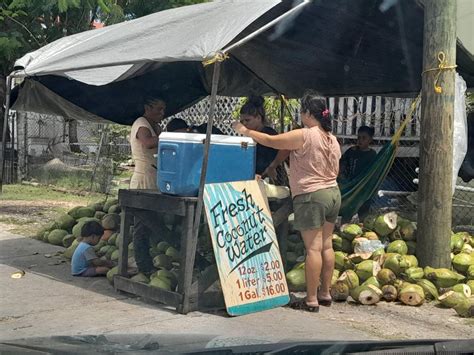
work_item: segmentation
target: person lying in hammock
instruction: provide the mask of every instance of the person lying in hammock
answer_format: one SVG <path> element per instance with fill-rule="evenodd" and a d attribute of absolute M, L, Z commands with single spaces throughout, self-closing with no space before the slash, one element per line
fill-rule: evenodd
<path fill-rule="evenodd" d="M 357 144 L 346 151 L 343 155 L 340 161 L 340 169 L 339 178 L 342 180 L 350 180 L 356 177 L 367 169 L 367 167 L 373 164 L 377 155 L 376 151 L 370 148 L 371 142 L 372 144 L 375 128 L 366 126 L 360 126 L 358 130 Z M 359 219 L 363 219 L 369 213 L 371 202 L 371 200 L 367 200 L 358 211 Z M 350 220 L 351 216 L 343 216 L 343 220 Z"/>

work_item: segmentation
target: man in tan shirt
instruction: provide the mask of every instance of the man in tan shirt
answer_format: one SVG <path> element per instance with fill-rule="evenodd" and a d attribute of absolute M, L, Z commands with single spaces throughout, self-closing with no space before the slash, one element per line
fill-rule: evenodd
<path fill-rule="evenodd" d="M 153 98 L 145 101 L 143 116 L 136 119 L 132 126 L 130 138 L 132 157 L 135 163 L 135 169 L 130 184 L 130 189 L 138 189 L 157 190 L 157 178 L 156 159 L 153 155 L 157 153 L 158 139 L 161 130 L 160 123 L 164 117 L 166 107 L 166 103 L 161 98 Z M 136 260 L 139 271 L 146 274 L 151 274 L 154 270 L 152 259 L 149 253 L 150 245 L 150 238 L 154 231 L 147 225 L 147 221 L 156 220 L 156 216 L 150 212 L 145 218 L 139 218 L 135 217 L 133 237 L 135 260 Z"/>

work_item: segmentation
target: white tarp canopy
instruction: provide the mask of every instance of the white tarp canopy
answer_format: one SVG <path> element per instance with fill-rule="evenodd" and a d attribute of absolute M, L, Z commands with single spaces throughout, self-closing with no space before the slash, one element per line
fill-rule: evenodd
<path fill-rule="evenodd" d="M 217 1 L 167 10 L 131 21 L 63 38 L 25 56 L 17 61 L 15 75 L 27 77 L 12 108 L 46 113 L 54 113 L 76 119 L 104 119 L 129 125 L 143 112 L 143 102 L 146 97 L 163 97 L 167 102 L 167 115 L 172 115 L 210 94 L 212 66 L 203 66 L 202 61 L 210 58 L 218 51 L 226 52 L 230 57 L 222 62 L 218 94 L 229 96 L 242 96 L 253 94 L 282 93 L 289 97 L 299 97 L 308 88 L 327 96 L 390 95 L 416 94 L 421 88 L 423 33 L 423 8 L 415 1 L 357 0 L 322 0 L 314 1 L 292 0 L 237 0 L 233 1 Z M 459 44 L 457 53 L 458 69 L 470 88 L 474 86 L 474 61 L 472 55 Z"/>
<path fill-rule="evenodd" d="M 143 64 L 151 62 L 201 61 L 205 58 L 221 50 L 242 32 L 245 28 L 280 2 L 280 0 L 261 0 L 257 1 L 241 0 L 218 1 L 182 7 L 156 13 L 134 20 L 123 22 L 118 24 L 65 37 L 26 55 L 15 62 L 15 67 L 23 70 L 22 74 L 28 76 L 54 74 L 67 76 L 89 84 L 102 85 L 119 78 L 123 79 L 127 77 L 126 72 L 136 72 Z M 83 69 L 99 68 L 99 70 L 85 70 Z"/>

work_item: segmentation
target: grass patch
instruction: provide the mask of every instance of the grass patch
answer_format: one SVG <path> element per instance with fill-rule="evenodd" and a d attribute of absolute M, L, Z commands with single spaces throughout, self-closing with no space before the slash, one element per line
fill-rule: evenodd
<path fill-rule="evenodd" d="M 84 205 L 105 199 L 104 194 L 91 193 L 86 196 L 81 196 L 71 193 L 65 193 L 53 190 L 52 188 L 45 186 L 35 186 L 15 184 L 11 185 L 7 185 L 3 186 L 3 192 L 0 196 L 0 200 L 25 201 L 61 201 L 77 203 L 77 205 Z"/>

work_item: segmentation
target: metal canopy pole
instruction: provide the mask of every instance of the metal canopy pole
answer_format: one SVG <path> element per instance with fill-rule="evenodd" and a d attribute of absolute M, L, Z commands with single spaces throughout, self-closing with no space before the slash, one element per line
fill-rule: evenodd
<path fill-rule="evenodd" d="M 6 142 L 7 131 L 10 108 L 11 86 L 12 78 L 9 74 L 6 79 L 6 90 L 5 109 L 3 126 L 2 137 L 2 148 L 0 154 L 1 154 L 0 163 L 1 161 L 0 168 L 0 195 L 3 189 L 4 173 L 5 158 Z"/>

